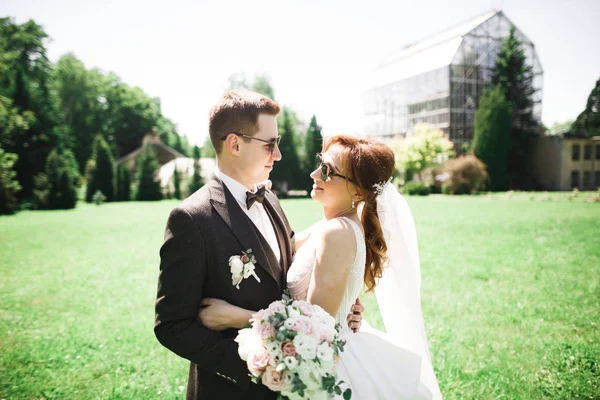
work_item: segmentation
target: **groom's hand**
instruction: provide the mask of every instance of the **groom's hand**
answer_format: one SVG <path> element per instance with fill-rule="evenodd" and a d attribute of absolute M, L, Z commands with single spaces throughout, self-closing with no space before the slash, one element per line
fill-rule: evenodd
<path fill-rule="evenodd" d="M 355 304 L 351 308 L 352 313 L 347 316 L 348 325 L 355 333 L 359 331 L 362 324 L 362 314 L 364 311 L 364 307 L 361 303 L 359 298 L 357 298 Z"/>

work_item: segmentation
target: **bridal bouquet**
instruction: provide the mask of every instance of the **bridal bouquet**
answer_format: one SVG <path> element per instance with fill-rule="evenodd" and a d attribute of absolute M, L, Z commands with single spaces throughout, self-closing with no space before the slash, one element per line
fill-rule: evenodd
<path fill-rule="evenodd" d="M 344 399 L 351 399 L 351 389 L 346 389 L 342 394 L 341 381 L 337 382 L 336 367 L 345 342 L 339 339 L 340 326 L 336 326 L 334 318 L 320 307 L 304 301 L 293 301 L 287 294 L 282 300 L 271 303 L 268 308 L 257 312 L 250 321 L 252 328 L 241 329 L 235 340 L 239 343 L 239 355 L 247 363 L 249 371 L 255 383 L 261 382 L 270 389 L 279 393 L 282 399 L 326 399 L 343 394 Z"/>

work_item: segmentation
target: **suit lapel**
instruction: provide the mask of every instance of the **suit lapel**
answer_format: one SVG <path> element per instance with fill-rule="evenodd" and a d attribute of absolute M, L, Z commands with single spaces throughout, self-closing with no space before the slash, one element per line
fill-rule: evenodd
<path fill-rule="evenodd" d="M 261 235 L 255 227 L 251 220 L 241 208 L 233 196 L 220 180 L 216 179 L 210 183 L 211 201 L 212 206 L 231 230 L 245 250 L 252 249 L 252 254 L 255 256 L 258 266 L 264 269 L 277 283 L 280 288 L 282 287 L 281 269 L 277 266 L 277 261 L 267 242 L 263 238 L 264 246 L 261 242 Z"/>
<path fill-rule="evenodd" d="M 285 229 L 284 218 L 281 214 L 280 210 L 273 205 L 277 202 L 275 195 L 268 191 L 265 194 L 265 199 L 263 203 L 273 223 L 277 238 L 281 254 L 281 264 L 284 274 L 284 280 L 287 274 L 287 271 L 291 263 L 292 251 L 291 244 Z"/>

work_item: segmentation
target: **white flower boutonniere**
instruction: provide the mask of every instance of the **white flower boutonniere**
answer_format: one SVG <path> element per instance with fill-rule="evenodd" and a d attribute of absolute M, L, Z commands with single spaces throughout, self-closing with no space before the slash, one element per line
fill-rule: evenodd
<path fill-rule="evenodd" d="M 248 249 L 247 251 L 242 251 L 242 256 L 236 255 L 229 257 L 229 263 L 230 269 L 232 276 L 232 284 L 239 290 L 239 286 L 243 279 L 246 279 L 252 276 L 260 283 L 260 279 L 257 275 L 255 271 L 255 267 L 256 259 L 252 253 L 252 249 Z"/>

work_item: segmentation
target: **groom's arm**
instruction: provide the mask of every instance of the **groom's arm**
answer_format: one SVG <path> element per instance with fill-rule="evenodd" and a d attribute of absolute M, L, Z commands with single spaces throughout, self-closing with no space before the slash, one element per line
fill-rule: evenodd
<path fill-rule="evenodd" d="M 156 307 L 155 334 L 160 343 L 178 355 L 195 363 L 203 369 L 217 373 L 228 378 L 233 382 L 245 388 L 250 384 L 246 363 L 238 356 L 238 344 L 233 339 L 224 339 L 220 333 L 207 328 L 197 319 L 207 272 L 205 244 L 200 232 L 187 211 L 181 208 L 176 208 L 170 214 L 165 233 L 165 239 L 160 251 L 161 262 Z"/>

